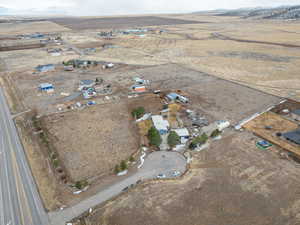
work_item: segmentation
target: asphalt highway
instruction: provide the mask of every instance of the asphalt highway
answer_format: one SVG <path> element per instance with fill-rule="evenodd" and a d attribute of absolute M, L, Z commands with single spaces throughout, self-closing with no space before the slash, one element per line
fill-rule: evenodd
<path fill-rule="evenodd" d="M 0 86 L 0 225 L 48 225 L 49 221 L 48 216 L 43 206 L 29 166 L 22 146 L 14 123 L 11 116 L 2 88 Z"/>

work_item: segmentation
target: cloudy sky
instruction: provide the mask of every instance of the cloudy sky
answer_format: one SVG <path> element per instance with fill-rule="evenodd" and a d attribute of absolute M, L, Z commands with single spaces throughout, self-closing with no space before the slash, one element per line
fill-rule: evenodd
<path fill-rule="evenodd" d="M 71 15 L 102 15 L 125 14 L 154 13 L 160 13 L 189 12 L 216 9 L 226 9 L 248 7 L 289 5 L 300 4 L 300 0 L 208 0 L 133 0 L 111 0 L 107 1 L 101 0 L 29 0 L 0 0 L 0 7 L 10 8 L 10 12 L 18 13 L 35 12 L 52 12 L 65 13 Z"/>

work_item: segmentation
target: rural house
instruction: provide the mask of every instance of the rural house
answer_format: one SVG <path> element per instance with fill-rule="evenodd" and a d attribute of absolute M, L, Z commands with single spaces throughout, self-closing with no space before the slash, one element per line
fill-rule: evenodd
<path fill-rule="evenodd" d="M 161 135 L 166 134 L 167 134 L 170 126 L 168 121 L 163 119 L 163 117 L 159 115 L 153 115 L 152 117 L 152 121 L 154 125 L 154 127 L 158 130 Z"/>

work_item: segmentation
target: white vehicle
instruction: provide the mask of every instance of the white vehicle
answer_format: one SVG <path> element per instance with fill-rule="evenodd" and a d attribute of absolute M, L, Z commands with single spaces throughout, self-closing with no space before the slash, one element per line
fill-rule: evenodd
<path fill-rule="evenodd" d="M 158 173 L 157 178 L 161 179 L 166 178 L 166 175 L 164 174 L 159 174 Z"/>
<path fill-rule="evenodd" d="M 173 177 L 176 177 L 180 176 L 181 173 L 178 171 L 174 171 L 172 174 Z"/>

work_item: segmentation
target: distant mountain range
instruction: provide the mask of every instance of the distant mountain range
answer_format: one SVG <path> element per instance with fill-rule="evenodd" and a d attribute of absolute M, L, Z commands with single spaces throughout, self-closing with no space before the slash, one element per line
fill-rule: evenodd
<path fill-rule="evenodd" d="M 300 5 L 296 5 L 298 6 L 282 6 L 274 8 L 245 8 L 233 10 L 221 10 L 216 12 L 215 15 L 224 16 L 237 16 L 243 18 L 265 19 L 299 19 L 300 21 Z"/>

